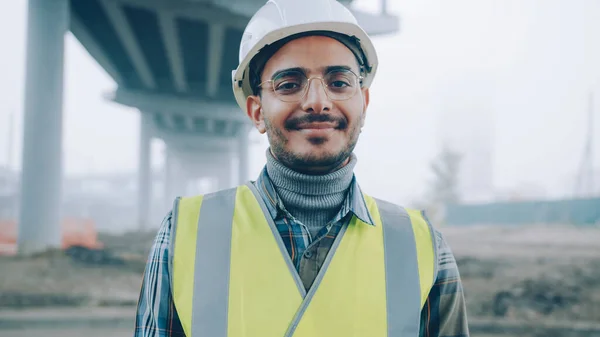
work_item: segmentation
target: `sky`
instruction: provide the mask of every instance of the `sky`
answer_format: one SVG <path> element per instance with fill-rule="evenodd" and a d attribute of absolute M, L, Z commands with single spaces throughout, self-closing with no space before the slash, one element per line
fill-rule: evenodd
<path fill-rule="evenodd" d="M 475 161 L 474 165 L 490 173 L 495 191 L 532 189 L 548 197 L 566 197 L 572 192 L 573 179 L 582 157 L 587 127 L 588 95 L 592 92 L 596 94 L 595 131 L 600 132 L 600 0 L 388 0 L 388 12 L 400 16 L 400 30 L 396 34 L 373 37 L 380 61 L 379 70 L 372 87 L 366 125 L 356 150 L 359 161 L 355 171 L 362 188 L 368 193 L 397 202 L 412 202 L 422 196 L 431 177 L 429 166 L 442 144 L 451 143 L 468 151 L 485 149 L 490 159 Z M 106 101 L 102 95 L 115 89 L 116 84 L 69 33 L 66 37 L 65 67 L 63 160 L 66 174 L 75 174 L 132 171 L 136 169 L 138 153 L 139 116 L 136 110 Z M 0 1 L 0 166 L 10 162 L 12 168 L 20 168 L 24 89 L 26 18 L 27 0 Z M 264 164 L 264 154 L 267 144 L 264 136 L 259 144 L 252 146 L 251 176 L 256 176 Z M 374 12 L 378 7 L 378 1 L 356 0 L 354 5 L 360 9 Z M 13 148 L 8 152 L 8 126 L 11 113 L 15 120 Z M 154 166 L 162 165 L 161 145 L 158 140 L 153 148 Z M 600 168 L 600 135 L 595 138 L 594 163 Z"/>

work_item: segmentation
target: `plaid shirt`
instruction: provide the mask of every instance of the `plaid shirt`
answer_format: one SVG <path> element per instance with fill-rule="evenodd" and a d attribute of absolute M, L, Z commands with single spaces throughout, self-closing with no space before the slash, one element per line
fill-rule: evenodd
<path fill-rule="evenodd" d="M 353 179 L 347 196 L 338 214 L 313 238 L 306 227 L 287 212 L 264 169 L 254 184 L 264 200 L 295 266 L 305 287 L 309 288 L 316 277 L 335 238 L 343 226 L 347 224 L 353 214 L 366 223 L 374 225 L 357 182 Z M 137 309 L 135 337 L 168 337 L 185 336 L 173 302 L 170 286 L 169 253 L 170 230 L 173 219 L 170 211 L 163 221 L 151 250 L 144 276 Z M 435 231 L 439 254 L 437 279 L 421 312 L 421 325 L 419 337 L 469 337 L 464 296 L 457 266 L 453 254 L 440 233 Z"/>

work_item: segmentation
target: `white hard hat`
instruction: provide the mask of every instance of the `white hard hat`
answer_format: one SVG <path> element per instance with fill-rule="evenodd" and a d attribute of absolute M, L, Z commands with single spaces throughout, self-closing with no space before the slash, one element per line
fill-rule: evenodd
<path fill-rule="evenodd" d="M 368 35 L 358 24 L 356 19 L 348 9 L 336 0 L 270 0 L 256 12 L 247 25 L 241 40 L 239 52 L 239 65 L 232 73 L 233 90 L 236 101 L 242 110 L 246 111 L 246 100 L 248 96 L 253 94 L 249 75 L 250 61 L 265 47 L 293 35 L 316 31 L 330 32 L 344 35 L 355 39 L 363 55 L 364 71 L 363 87 L 369 87 L 376 73 L 378 61 L 375 49 Z"/>

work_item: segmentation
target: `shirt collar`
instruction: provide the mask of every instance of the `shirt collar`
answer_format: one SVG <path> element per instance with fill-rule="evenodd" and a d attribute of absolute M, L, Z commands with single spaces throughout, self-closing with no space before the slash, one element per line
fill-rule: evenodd
<path fill-rule="evenodd" d="M 355 177 L 353 176 L 348 193 L 344 201 L 340 210 L 337 215 L 333 220 L 337 221 L 343 218 L 349 213 L 351 213 L 364 223 L 375 226 L 375 224 L 369 211 L 363 194 Z M 268 175 L 266 168 L 264 168 L 256 181 L 256 186 L 259 192 L 265 201 L 268 210 L 272 218 L 275 219 L 279 216 L 289 215 L 277 193 Z"/>

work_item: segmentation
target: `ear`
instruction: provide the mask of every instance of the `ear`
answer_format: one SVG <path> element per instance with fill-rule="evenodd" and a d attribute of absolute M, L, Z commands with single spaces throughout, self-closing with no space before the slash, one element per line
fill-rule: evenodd
<path fill-rule="evenodd" d="M 251 119 L 258 131 L 263 135 L 266 131 L 263 113 L 262 114 L 262 109 L 260 97 L 255 95 L 250 95 L 252 96 L 248 96 L 246 104 L 246 109 L 248 117 Z"/>
<path fill-rule="evenodd" d="M 366 112 L 369 104 L 370 98 L 370 93 L 369 88 L 364 88 L 366 89 L 362 89 L 363 97 L 363 113 L 362 111 L 363 116 L 362 120 L 361 127 L 364 126 L 366 117 Z"/>

